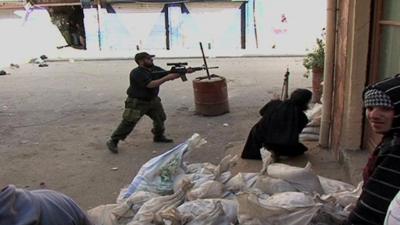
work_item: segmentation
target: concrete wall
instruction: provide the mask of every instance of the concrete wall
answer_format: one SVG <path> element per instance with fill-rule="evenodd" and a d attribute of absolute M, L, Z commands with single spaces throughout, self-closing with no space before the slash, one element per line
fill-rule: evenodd
<path fill-rule="evenodd" d="M 0 18 L 0 29 L 8 31 L 2 36 L 0 59 L 0 68 L 10 63 L 23 63 L 36 55 L 46 54 L 52 58 L 120 58 L 131 57 L 136 51 L 137 44 L 143 50 L 151 51 L 160 56 L 169 57 L 178 57 L 199 56 L 198 42 L 202 41 L 206 48 L 211 44 L 211 50 L 206 49 L 208 56 L 276 55 L 294 55 L 303 54 L 315 46 L 315 39 L 321 36 L 321 30 L 325 26 L 326 0 L 310 0 L 306 1 L 284 0 L 250 0 L 246 7 L 247 11 L 246 44 L 247 49 L 241 49 L 241 15 L 239 7 L 242 3 L 213 3 L 214 7 L 209 7 L 212 3 L 193 3 L 187 4 L 193 15 L 179 15 L 179 10 L 174 9 L 170 13 L 174 15 L 171 19 L 172 28 L 171 51 L 165 50 L 165 43 L 164 16 L 161 12 L 162 4 L 147 16 L 134 10 L 123 10 L 132 4 L 125 4 L 120 9 L 116 9 L 117 13 L 111 13 L 101 8 L 99 15 L 96 8 L 84 9 L 84 23 L 86 31 L 87 51 L 68 48 L 57 50 L 56 46 L 62 46 L 66 44 L 57 28 L 52 24 L 48 15 L 44 9 L 36 9 L 27 13 L 22 9 L 8 12 L 12 15 L 18 15 L 17 18 Z M 255 45 L 253 12 L 257 22 L 258 39 L 259 47 Z M 282 15 L 286 16 L 288 22 L 281 22 Z M 252 2 L 256 2 L 256 12 L 252 8 Z M 15 49 L 22 49 L 22 51 L 15 51 Z"/>
<path fill-rule="evenodd" d="M 1 32 L 1 38 L 0 47 L 1 51 L 0 56 L 0 68 L 7 66 L 11 63 L 27 63 L 31 58 L 57 51 L 56 46 L 65 45 L 65 42 L 56 26 L 52 24 L 49 16 L 46 10 L 43 9 L 27 12 L 23 9 L 0 9 L 0 30 L 8 32 Z"/>
<path fill-rule="evenodd" d="M 246 50 L 241 50 L 240 13 L 241 2 L 230 2 L 184 3 L 190 13 L 182 13 L 180 7 L 169 7 L 170 49 L 174 51 L 187 51 L 190 56 L 190 50 L 198 52 L 198 42 L 201 41 L 206 45 L 210 44 L 213 55 L 259 54 L 266 55 L 305 54 L 316 45 L 315 38 L 321 38 L 322 30 L 326 25 L 326 0 L 309 0 L 305 2 L 290 0 L 250 0 L 246 5 Z M 165 38 L 165 19 L 162 11 L 164 4 L 129 3 L 111 4 L 116 13 L 106 12 L 103 8 L 100 14 L 101 40 L 102 50 L 118 51 L 131 50 L 136 50 L 136 47 L 150 51 L 157 50 L 166 50 Z M 253 11 L 253 4 L 257 5 Z M 254 33 L 257 32 L 257 41 Z M 286 18 L 284 22 L 282 15 Z"/>
<path fill-rule="evenodd" d="M 332 148 L 338 157 L 341 150 L 356 150 L 361 149 L 362 144 L 364 120 L 362 98 L 362 92 L 365 86 L 368 73 L 368 55 L 370 48 L 369 42 L 371 18 L 371 0 L 340 0 L 339 10 L 336 58 L 335 77 L 333 114 L 332 139 Z"/>
<path fill-rule="evenodd" d="M 293 0 L 249 0 L 246 5 L 247 17 L 247 31 L 246 45 L 249 50 L 257 52 L 257 51 L 272 55 L 277 54 L 304 54 L 313 49 L 316 45 L 316 38 L 321 38 L 322 28 L 326 27 L 326 0 L 309 0 L 305 1 Z M 257 33 L 258 37 L 258 48 L 256 48 L 254 25 L 254 14 L 255 16 Z M 282 15 L 286 16 L 286 22 L 282 22 Z M 253 13 L 253 5 L 255 1 L 256 9 Z"/>

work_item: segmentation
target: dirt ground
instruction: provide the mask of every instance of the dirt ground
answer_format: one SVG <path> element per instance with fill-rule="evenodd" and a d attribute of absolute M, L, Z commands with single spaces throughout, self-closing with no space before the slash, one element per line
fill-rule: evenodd
<path fill-rule="evenodd" d="M 225 155 L 229 153 L 239 154 L 251 127 L 258 119 L 258 110 L 272 97 L 273 93 L 280 93 L 284 74 L 288 66 L 291 72 L 290 83 L 291 88 L 310 87 L 312 81 L 303 77 L 302 58 L 216 58 L 208 60 L 209 65 L 221 67 L 214 73 L 227 77 L 231 113 L 215 117 L 195 116 L 192 85 L 190 81 L 184 83 L 179 80 L 165 83 L 162 87 L 160 93 L 168 118 L 166 122 L 167 135 L 175 140 L 175 144 L 156 144 L 152 142 L 150 118 L 143 118 L 129 137 L 120 144 L 120 153 L 116 155 L 110 153 L 104 144 L 120 121 L 128 83 L 128 74 L 135 65 L 132 61 L 51 62 L 48 67 L 39 68 L 36 64 L 23 65 L 18 69 L 9 69 L 10 75 L 0 77 L 0 186 L 11 184 L 32 189 L 37 189 L 42 181 L 47 187 L 60 191 L 72 197 L 83 207 L 87 209 L 104 203 L 113 203 L 121 188 L 130 183 L 141 165 L 154 156 L 168 150 L 191 136 L 195 132 L 205 137 L 209 143 L 187 156 L 187 160 L 193 162 L 207 161 L 216 163 Z M 295 165 L 304 166 L 307 160 L 311 161 L 318 174 L 337 179 L 348 181 L 343 168 L 331 156 L 330 152 L 318 148 L 315 143 L 308 143 L 310 150 L 305 156 L 283 161 Z M 235 171 L 258 171 L 261 165 L 259 161 L 241 160 Z M 165 67 L 166 62 L 188 61 L 184 59 L 157 59 L 156 64 Z M 202 66 L 201 59 L 190 59 L 188 63 L 192 66 Z M 203 71 L 188 76 L 194 77 L 204 75 Z"/>

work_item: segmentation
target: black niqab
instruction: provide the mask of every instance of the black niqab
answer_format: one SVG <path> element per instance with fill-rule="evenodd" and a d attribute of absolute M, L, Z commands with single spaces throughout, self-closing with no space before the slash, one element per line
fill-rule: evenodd
<path fill-rule="evenodd" d="M 273 100 L 267 103 L 260 111 L 262 117 L 251 130 L 242 154 L 242 158 L 255 159 L 260 159 L 261 157 L 259 152 L 260 148 L 264 146 L 269 150 L 271 150 L 280 155 L 285 155 L 292 156 L 301 154 L 308 149 L 299 142 L 299 135 L 308 122 L 308 120 L 304 112 L 307 108 L 309 102 L 311 98 L 312 94 L 309 90 L 303 89 L 296 89 L 291 95 L 290 99 L 285 101 Z"/>

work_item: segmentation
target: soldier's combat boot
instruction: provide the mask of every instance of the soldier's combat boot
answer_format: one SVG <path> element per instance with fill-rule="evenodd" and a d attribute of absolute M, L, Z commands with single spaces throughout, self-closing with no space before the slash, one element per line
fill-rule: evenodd
<path fill-rule="evenodd" d="M 111 139 L 106 142 L 106 143 L 109 150 L 110 151 L 115 154 L 119 153 L 118 152 L 118 140 L 113 140 Z"/>
<path fill-rule="evenodd" d="M 164 135 L 157 135 L 159 136 L 154 136 L 153 141 L 159 143 L 169 143 L 173 142 L 173 140 L 165 137 Z"/>

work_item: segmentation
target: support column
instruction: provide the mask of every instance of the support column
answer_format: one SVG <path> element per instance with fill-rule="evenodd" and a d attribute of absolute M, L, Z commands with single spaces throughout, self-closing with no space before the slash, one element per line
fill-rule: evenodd
<path fill-rule="evenodd" d="M 343 131 L 341 147 L 344 149 L 356 150 L 361 148 L 363 131 L 363 121 L 364 117 L 362 97 L 362 93 L 365 86 L 368 75 L 368 62 L 369 42 L 371 18 L 371 7 L 372 3 L 371 0 L 356 0 L 354 8 L 353 26 L 351 38 L 352 53 L 350 57 L 349 73 L 348 80 L 346 87 L 346 93 L 345 110 Z"/>

